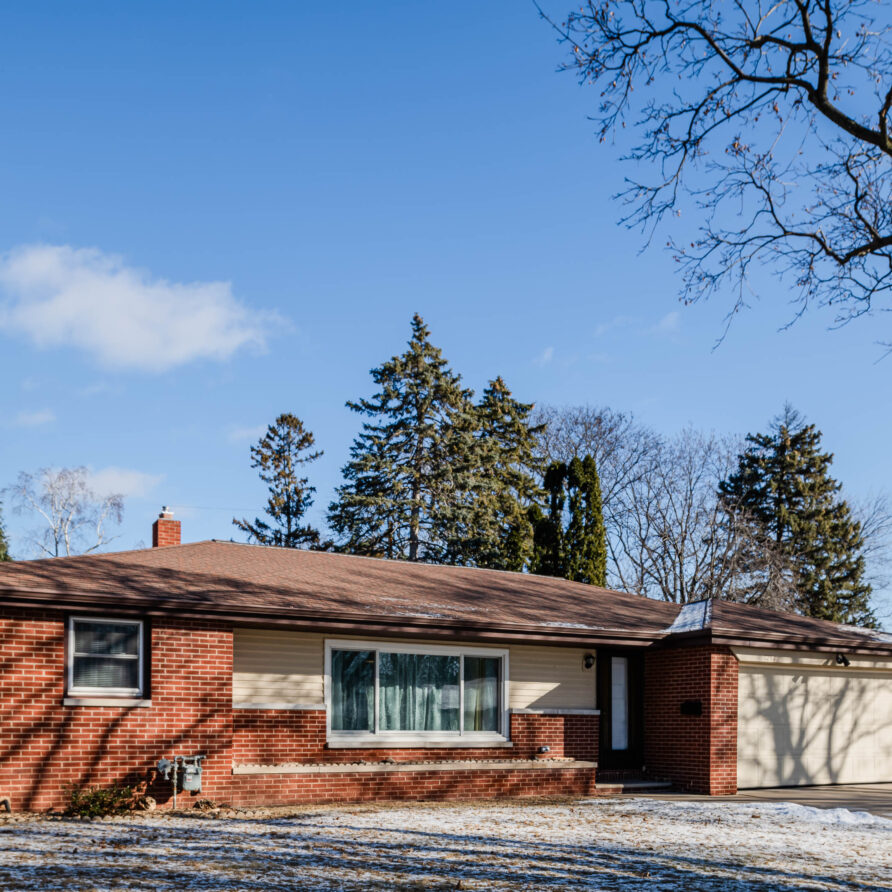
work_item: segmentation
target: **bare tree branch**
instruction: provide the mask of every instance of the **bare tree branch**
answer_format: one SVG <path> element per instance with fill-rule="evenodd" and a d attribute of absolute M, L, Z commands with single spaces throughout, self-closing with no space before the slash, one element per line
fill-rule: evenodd
<path fill-rule="evenodd" d="M 720 4 L 703 0 L 590 0 L 560 23 L 551 22 L 573 53 L 567 67 L 601 91 L 595 119 L 602 142 L 630 127 L 636 141 L 624 157 L 646 176 L 630 180 L 620 196 L 629 206 L 622 222 L 643 228 L 649 242 L 661 221 L 692 207 L 701 224 L 693 238 L 671 233 L 668 242 L 683 273 L 682 298 L 687 302 L 734 293 L 729 318 L 746 305 L 748 291 L 761 285 L 756 271 L 771 270 L 796 285 L 797 316 L 813 303 L 831 306 L 838 324 L 878 309 L 892 309 L 892 44 L 888 25 L 876 21 L 887 12 L 873 0 L 737 0 Z"/>

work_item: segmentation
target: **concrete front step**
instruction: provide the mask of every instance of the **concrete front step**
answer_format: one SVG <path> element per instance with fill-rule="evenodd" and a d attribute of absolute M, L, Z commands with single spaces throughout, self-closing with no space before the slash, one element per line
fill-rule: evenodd
<path fill-rule="evenodd" d="M 597 783 L 595 788 L 597 793 L 612 794 L 658 792 L 666 792 L 672 789 L 672 784 L 668 782 L 663 782 L 643 780 L 635 780 L 619 783 Z"/>

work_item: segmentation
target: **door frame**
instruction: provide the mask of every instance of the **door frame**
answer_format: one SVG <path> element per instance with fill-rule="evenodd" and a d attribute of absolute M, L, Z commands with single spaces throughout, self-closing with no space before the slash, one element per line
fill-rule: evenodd
<path fill-rule="evenodd" d="M 643 766 L 644 737 L 644 655 L 640 650 L 615 648 L 597 649 L 597 706 L 600 712 L 598 767 L 606 770 L 639 769 Z M 615 656 L 627 659 L 627 709 L 628 747 L 617 751 L 612 746 L 612 730 L 613 706 L 611 697 L 612 685 L 612 660 Z"/>

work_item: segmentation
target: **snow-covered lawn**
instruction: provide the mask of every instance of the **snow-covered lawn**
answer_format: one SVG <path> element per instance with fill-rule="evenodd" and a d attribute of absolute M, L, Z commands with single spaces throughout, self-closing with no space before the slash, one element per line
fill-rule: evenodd
<path fill-rule="evenodd" d="M 602 799 L 559 803 L 532 802 L 386 806 L 348 806 L 264 811 L 235 817 L 150 814 L 103 821 L 39 820 L 0 822 L 0 890 L 244 890 L 463 889 L 468 890 L 579 889 L 703 890 L 892 889 L 892 821 L 843 809 L 822 810 L 784 803 L 734 803 L 670 802 L 641 799 Z"/>

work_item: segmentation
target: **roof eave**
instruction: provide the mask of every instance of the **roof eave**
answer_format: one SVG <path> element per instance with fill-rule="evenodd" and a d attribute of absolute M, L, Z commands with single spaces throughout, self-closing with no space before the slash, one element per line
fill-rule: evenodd
<path fill-rule="evenodd" d="M 751 632 L 736 632 L 729 630 L 702 629 L 668 635 L 659 642 L 660 647 L 720 646 L 763 649 L 796 650 L 808 649 L 820 652 L 840 652 L 860 654 L 881 654 L 892 653 L 892 642 L 872 641 L 868 640 L 858 641 L 848 638 L 770 633 L 755 635 Z"/>

